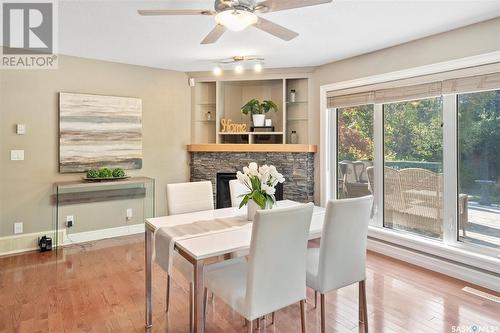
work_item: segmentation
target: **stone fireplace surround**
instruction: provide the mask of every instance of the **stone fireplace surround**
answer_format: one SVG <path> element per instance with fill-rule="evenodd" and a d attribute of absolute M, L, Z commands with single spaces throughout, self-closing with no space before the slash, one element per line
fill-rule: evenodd
<path fill-rule="evenodd" d="M 216 177 L 217 173 L 225 172 L 230 173 L 240 171 L 251 162 L 255 162 L 260 165 L 266 164 L 275 166 L 279 172 L 283 174 L 286 180 L 283 186 L 284 198 L 300 202 L 314 202 L 314 152 L 203 152 L 191 151 L 191 158 L 190 167 L 191 181 L 198 181 L 209 180 L 213 183 L 214 197 L 216 194 Z"/>

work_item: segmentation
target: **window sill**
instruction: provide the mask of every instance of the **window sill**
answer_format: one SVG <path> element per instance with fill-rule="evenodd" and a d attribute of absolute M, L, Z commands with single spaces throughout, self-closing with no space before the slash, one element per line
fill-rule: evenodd
<path fill-rule="evenodd" d="M 432 240 L 387 229 L 375 226 L 369 226 L 368 236 L 374 239 L 422 252 L 427 254 L 456 262 L 461 264 L 480 269 L 496 274 L 500 274 L 500 257 L 494 257 L 469 251 L 450 245 L 445 244 L 440 241 Z"/>

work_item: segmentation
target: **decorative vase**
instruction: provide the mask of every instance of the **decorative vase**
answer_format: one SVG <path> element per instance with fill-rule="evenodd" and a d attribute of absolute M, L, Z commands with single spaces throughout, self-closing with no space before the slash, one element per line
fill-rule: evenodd
<path fill-rule="evenodd" d="M 255 127 L 264 126 L 265 120 L 265 115 L 263 114 L 253 114 L 252 116 L 253 124 Z"/>
<path fill-rule="evenodd" d="M 258 205 L 256 204 L 254 200 L 249 200 L 247 204 L 247 215 L 248 221 L 253 221 L 257 210 L 262 210 L 262 208 Z M 274 205 L 266 204 L 265 210 L 270 209 L 272 209 L 275 204 Z"/>

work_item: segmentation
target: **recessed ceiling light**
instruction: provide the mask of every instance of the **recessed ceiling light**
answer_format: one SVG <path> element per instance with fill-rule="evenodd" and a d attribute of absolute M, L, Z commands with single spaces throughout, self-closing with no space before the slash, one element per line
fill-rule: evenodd
<path fill-rule="evenodd" d="M 213 74 L 218 76 L 219 75 L 223 74 L 222 73 L 222 69 L 218 66 L 216 66 L 213 70 Z"/>
<path fill-rule="evenodd" d="M 258 73 L 262 71 L 263 68 L 261 63 L 256 63 L 254 66 L 254 71 Z"/>
<path fill-rule="evenodd" d="M 232 31 L 240 31 L 253 24 L 257 23 L 258 19 L 257 15 L 252 12 L 246 10 L 230 9 L 219 13 L 215 16 L 215 20 L 218 24 L 222 25 Z"/>
<path fill-rule="evenodd" d="M 234 69 L 237 74 L 239 74 L 243 73 L 244 69 L 245 68 L 241 65 L 237 65 Z"/>

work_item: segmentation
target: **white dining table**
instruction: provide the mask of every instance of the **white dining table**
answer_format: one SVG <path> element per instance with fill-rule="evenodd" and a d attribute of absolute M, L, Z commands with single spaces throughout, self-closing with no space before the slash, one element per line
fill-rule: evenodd
<path fill-rule="evenodd" d="M 214 258 L 226 257 L 233 252 L 249 250 L 253 224 L 249 223 L 243 227 L 223 230 L 213 233 L 193 237 L 176 242 L 174 249 L 194 266 L 194 333 L 204 332 L 203 315 L 203 270 L 205 262 Z M 145 276 L 146 298 L 146 328 L 152 327 L 152 257 L 154 232 L 159 228 L 168 226 L 218 218 L 232 217 L 240 215 L 246 215 L 246 208 L 231 207 L 227 208 L 151 218 L 145 220 L 145 262 L 146 272 Z M 310 228 L 309 239 L 320 238 L 322 229 L 325 209 L 315 205 Z M 277 201 L 277 208 L 294 206 L 301 204 L 288 200 Z"/>

